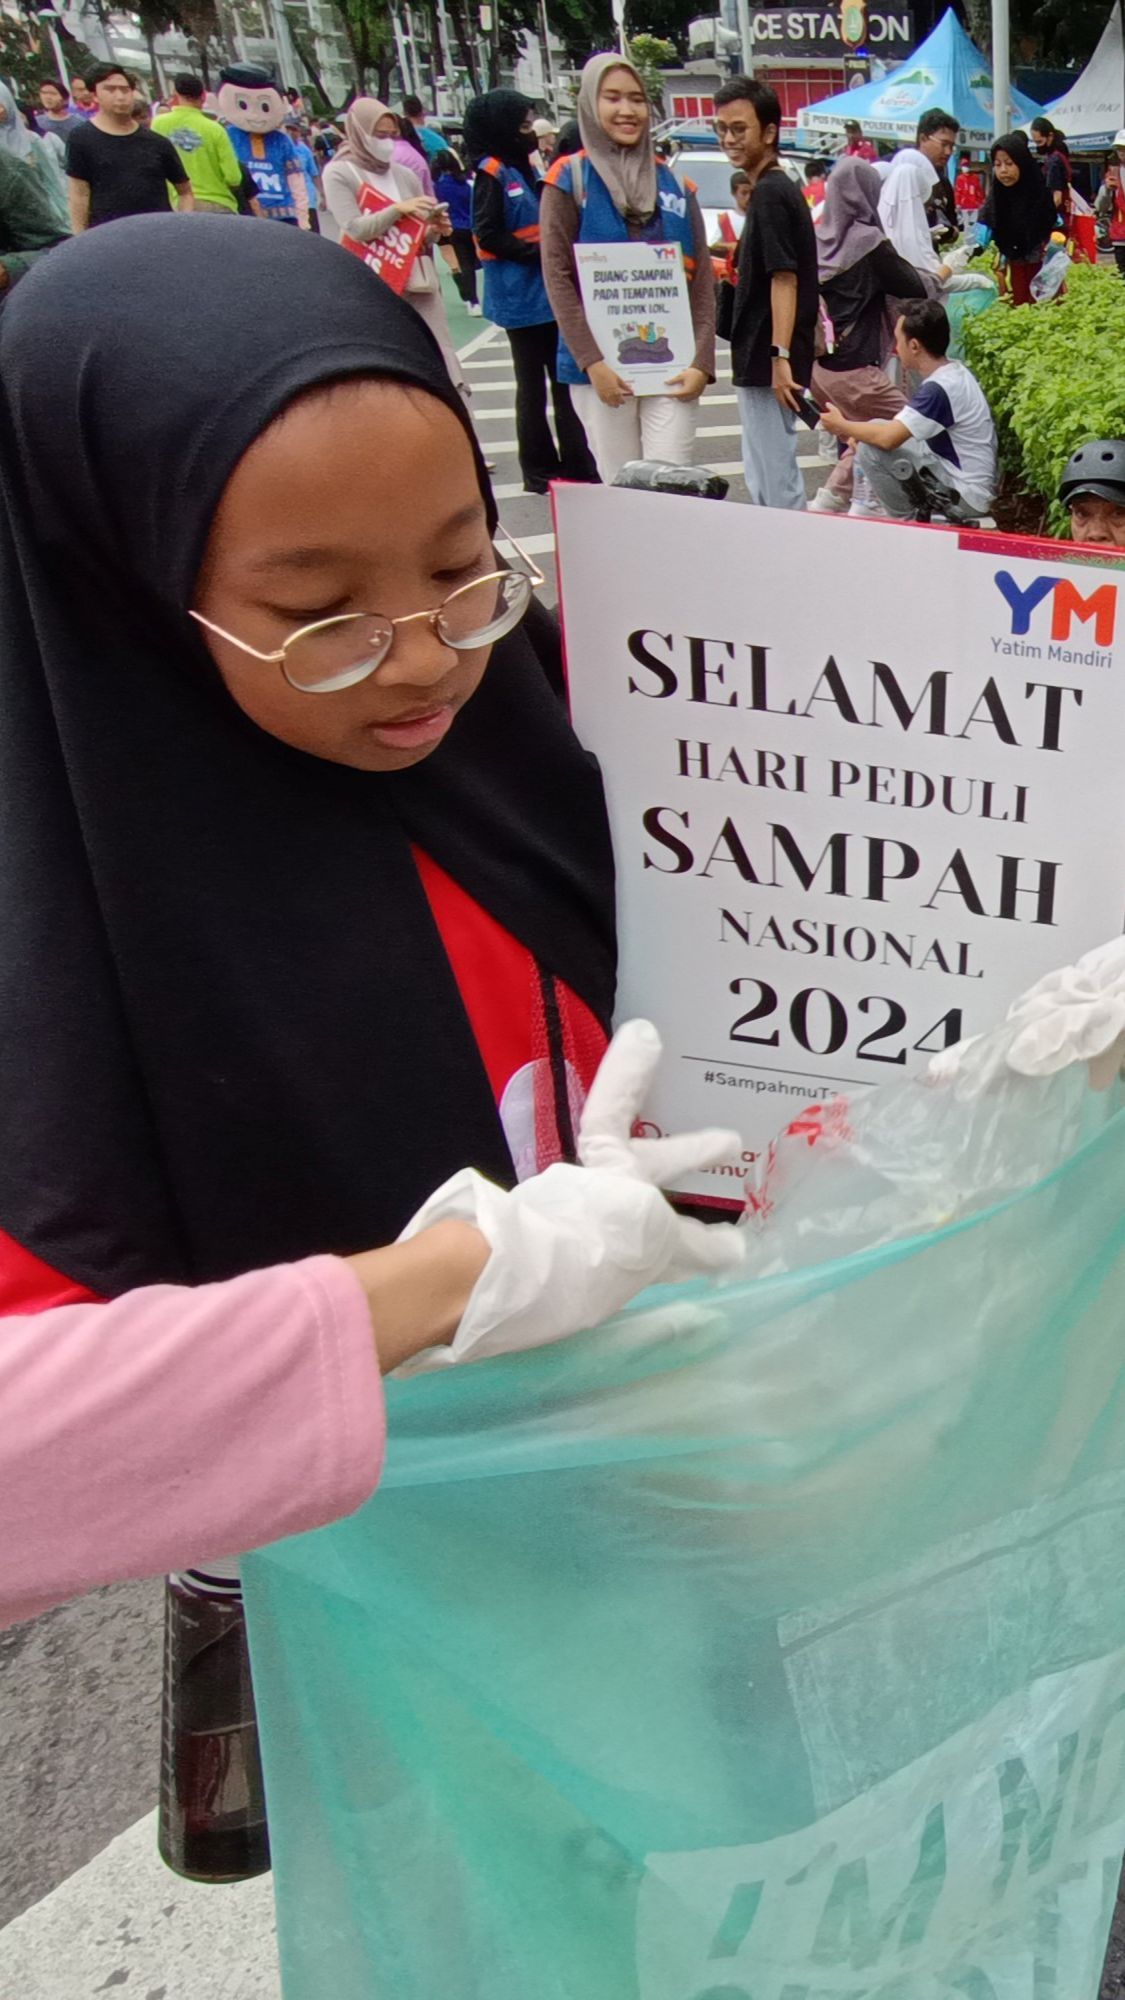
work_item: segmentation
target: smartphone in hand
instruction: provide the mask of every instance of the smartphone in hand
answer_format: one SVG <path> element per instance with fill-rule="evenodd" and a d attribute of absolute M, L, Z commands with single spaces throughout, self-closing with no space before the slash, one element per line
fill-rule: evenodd
<path fill-rule="evenodd" d="M 803 422 L 811 429 L 815 429 L 820 422 L 821 412 L 818 406 L 807 391 L 798 387 L 795 391 L 797 399 L 797 411 Z"/>

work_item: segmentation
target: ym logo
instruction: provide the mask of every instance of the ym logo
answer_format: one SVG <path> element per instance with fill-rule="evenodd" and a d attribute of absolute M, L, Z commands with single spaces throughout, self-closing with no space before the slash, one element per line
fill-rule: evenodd
<path fill-rule="evenodd" d="M 1085 597 L 1069 578 L 1040 574 L 1022 588 L 1008 571 L 996 572 L 994 580 L 1011 613 L 1011 631 L 1014 638 L 1028 635 L 1033 613 L 1050 598 L 1050 639 L 1055 642 L 1067 642 L 1074 622 L 1094 624 L 1094 644 L 1103 649 L 1113 645 L 1116 618 L 1118 586 L 1107 582 L 1099 585 Z"/>

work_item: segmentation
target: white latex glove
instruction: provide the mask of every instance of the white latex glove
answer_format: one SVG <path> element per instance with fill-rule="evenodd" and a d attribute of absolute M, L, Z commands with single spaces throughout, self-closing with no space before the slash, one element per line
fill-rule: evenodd
<path fill-rule="evenodd" d="M 1019 1029 L 1006 1057 L 1010 1068 L 1026 1076 L 1048 1076 L 1075 1062 L 1088 1061 L 1094 1088 L 1109 1088 L 1125 1055 L 1125 938 L 1117 938 L 1082 957 L 1077 964 L 1048 975 L 1010 1006 L 1006 1019 Z"/>
<path fill-rule="evenodd" d="M 507 1192 L 468 1168 L 437 1189 L 403 1231 L 403 1241 L 439 1220 L 471 1221 L 485 1236 L 493 1252 L 473 1291 L 451 1346 L 429 1350 L 397 1373 L 548 1344 L 604 1321 L 649 1285 L 737 1271 L 744 1263 L 747 1237 L 739 1227 L 680 1218 L 658 1190 L 688 1173 L 719 1164 L 742 1149 L 735 1131 L 712 1129 L 669 1138 L 635 1139 L 631 1134 L 661 1056 L 661 1041 L 653 1024 L 637 1019 L 617 1030 L 594 1079 L 578 1131 L 579 1166 L 557 1164 Z"/>

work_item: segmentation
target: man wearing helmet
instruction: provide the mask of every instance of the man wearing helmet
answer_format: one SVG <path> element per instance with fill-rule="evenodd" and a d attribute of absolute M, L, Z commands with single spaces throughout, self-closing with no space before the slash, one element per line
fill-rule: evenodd
<path fill-rule="evenodd" d="M 1070 513 L 1071 539 L 1077 544 L 1110 546 L 1125 550 L 1125 439 L 1091 441 L 1081 446 L 1073 453 L 1064 470 L 1059 497 Z"/>

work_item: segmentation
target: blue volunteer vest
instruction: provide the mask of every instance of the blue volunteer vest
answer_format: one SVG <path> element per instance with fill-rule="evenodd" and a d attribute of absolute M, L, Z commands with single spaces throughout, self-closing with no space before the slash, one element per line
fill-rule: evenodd
<path fill-rule="evenodd" d="M 483 315 L 505 329 L 548 323 L 554 318 L 538 261 L 522 263 L 487 252 L 477 241 L 477 248 L 483 269 Z M 498 180 L 503 192 L 505 229 L 511 234 L 538 246 L 540 239 L 539 203 L 529 181 L 517 170 L 490 156 L 478 162 L 477 173 L 486 173 Z"/>
<path fill-rule="evenodd" d="M 631 240 L 679 242 L 689 278 L 695 267 L 695 240 L 685 192 L 667 165 L 657 162 L 658 207 L 640 239 L 631 238 L 625 219 L 617 209 L 605 184 L 584 152 L 576 156 L 567 156 L 553 165 L 547 175 L 548 182 L 574 198 L 573 158 L 581 159 L 581 221 L 577 240 L 592 243 L 626 242 Z M 560 381 L 573 385 L 586 384 L 589 378 L 577 365 L 560 334 L 557 371 Z"/>

